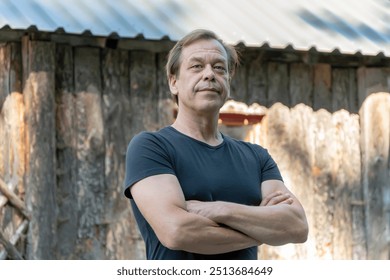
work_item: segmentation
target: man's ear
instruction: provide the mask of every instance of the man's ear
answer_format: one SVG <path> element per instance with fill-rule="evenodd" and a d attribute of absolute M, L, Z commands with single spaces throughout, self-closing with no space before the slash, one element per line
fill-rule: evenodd
<path fill-rule="evenodd" d="M 178 93 L 177 85 L 176 84 L 177 80 L 175 75 L 171 75 L 169 78 L 169 85 L 170 91 L 172 94 L 177 95 Z"/>

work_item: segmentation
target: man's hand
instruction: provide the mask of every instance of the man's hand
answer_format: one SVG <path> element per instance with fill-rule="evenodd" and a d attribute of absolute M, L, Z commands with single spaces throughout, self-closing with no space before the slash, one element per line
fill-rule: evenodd
<path fill-rule="evenodd" d="M 268 206 L 280 204 L 291 204 L 293 203 L 293 199 L 289 193 L 284 193 L 280 191 L 276 191 L 276 192 L 271 193 L 262 199 L 260 206 Z"/>
<path fill-rule="evenodd" d="M 194 214 L 200 215 L 214 221 L 216 221 L 219 212 L 222 211 L 223 202 L 219 201 L 215 201 L 205 202 L 194 200 L 188 200 L 190 201 L 186 201 L 186 203 L 187 211 Z"/>

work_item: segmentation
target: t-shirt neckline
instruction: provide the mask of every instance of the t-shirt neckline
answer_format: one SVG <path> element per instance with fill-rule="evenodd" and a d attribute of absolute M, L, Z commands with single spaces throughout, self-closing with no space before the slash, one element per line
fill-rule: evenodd
<path fill-rule="evenodd" d="M 208 148 L 213 149 L 217 149 L 225 145 L 226 139 L 225 135 L 222 132 L 221 134 L 222 138 L 222 142 L 219 144 L 215 146 L 209 144 L 194 138 L 183 133 L 178 130 L 172 126 L 168 126 L 167 128 L 173 132 L 178 134 L 186 138 L 199 144 L 207 147 Z"/>

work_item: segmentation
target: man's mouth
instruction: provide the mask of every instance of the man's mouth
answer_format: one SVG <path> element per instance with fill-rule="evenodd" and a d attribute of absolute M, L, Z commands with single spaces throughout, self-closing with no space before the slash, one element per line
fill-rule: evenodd
<path fill-rule="evenodd" d="M 219 90 L 215 88 L 212 88 L 208 87 L 206 88 L 202 88 L 197 91 L 211 91 L 219 93 Z"/>

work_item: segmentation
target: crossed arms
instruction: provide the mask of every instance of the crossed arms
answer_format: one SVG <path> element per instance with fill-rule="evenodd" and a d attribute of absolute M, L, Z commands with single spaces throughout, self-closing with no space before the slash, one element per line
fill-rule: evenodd
<path fill-rule="evenodd" d="M 168 174 L 146 177 L 132 186 L 131 191 L 134 200 L 142 214 L 151 226 L 162 244 L 166 247 L 173 250 L 180 250 L 203 254 L 216 254 L 229 252 L 263 244 L 276 245 L 305 242 L 308 234 L 308 226 L 303 208 L 296 197 L 286 188 L 282 181 L 272 180 L 263 182 L 261 187 L 263 199 L 259 206 L 249 206 L 233 203 L 218 201 L 213 202 L 185 201 L 179 182 L 175 176 Z"/>

